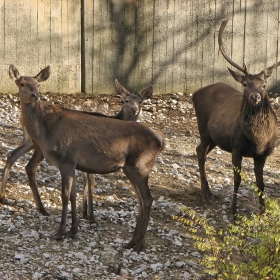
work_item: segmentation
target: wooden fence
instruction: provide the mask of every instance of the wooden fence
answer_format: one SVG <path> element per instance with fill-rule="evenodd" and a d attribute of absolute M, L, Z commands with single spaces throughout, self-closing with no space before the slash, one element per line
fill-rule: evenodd
<path fill-rule="evenodd" d="M 14 1 L 0 0 L 0 92 L 14 93 L 17 89 L 7 75 L 9 63 L 15 64 L 22 74 L 35 75 L 43 67 L 50 64 L 52 71 L 50 79 L 42 85 L 42 92 L 47 91 L 63 93 L 76 93 L 83 92 L 92 94 L 103 93 L 115 93 L 114 80 L 116 78 L 129 89 L 137 92 L 152 83 L 156 93 L 183 92 L 191 92 L 200 87 L 216 81 L 235 83 L 227 71 L 228 64 L 218 51 L 217 35 L 221 19 L 227 17 L 231 18 L 225 31 L 225 47 L 228 53 L 238 64 L 247 63 L 251 72 L 258 72 L 279 60 L 279 12 L 280 0 L 126 0 L 20 0 Z M 273 74 L 270 83 L 276 91 L 279 87 L 277 80 L 280 70 Z"/>

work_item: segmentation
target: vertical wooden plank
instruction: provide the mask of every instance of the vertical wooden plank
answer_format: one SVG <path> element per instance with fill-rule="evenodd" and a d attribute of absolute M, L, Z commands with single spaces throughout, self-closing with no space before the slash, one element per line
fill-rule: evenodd
<path fill-rule="evenodd" d="M 51 68 L 51 74 L 48 80 L 41 84 L 40 89 L 41 92 L 53 91 L 57 92 L 56 87 L 54 84 L 54 74 L 55 76 L 54 66 L 51 62 L 51 25 L 50 27 L 51 21 L 51 0 L 38 0 L 37 19 L 37 47 L 36 45 L 38 56 L 37 58 L 38 62 L 38 70 L 50 64 Z"/>
<path fill-rule="evenodd" d="M 193 25 L 193 0 L 188 0 L 187 3 L 186 24 L 185 32 L 186 42 L 185 63 L 186 72 L 185 76 L 186 84 L 186 90 L 187 92 L 191 92 L 195 90 L 197 88 L 194 84 L 193 72 L 193 68 L 194 58 L 192 54 L 193 50 L 193 45 L 194 47 L 195 41 L 194 37 L 195 31 Z"/>
<path fill-rule="evenodd" d="M 166 93 L 166 67 L 167 53 L 166 48 L 167 34 L 166 30 L 167 30 L 167 1 L 154 0 L 155 4 L 154 5 L 154 36 L 153 65 L 154 71 L 153 78 L 155 86 L 155 92 L 159 92 Z"/>
<path fill-rule="evenodd" d="M 69 64 L 69 88 L 68 93 L 74 93 L 81 92 L 81 17 L 80 13 L 81 9 L 81 1 L 69 1 L 68 6 L 70 15 L 69 18 L 69 26 L 71 27 L 69 31 L 69 57 L 70 55 Z"/>
<path fill-rule="evenodd" d="M 167 1 L 167 16 L 166 20 L 167 24 L 166 35 L 166 56 L 164 61 L 162 62 L 165 67 L 165 91 L 170 93 L 173 92 L 173 78 L 174 72 L 173 74 L 174 56 L 174 38 L 175 20 L 174 1 Z"/>
<path fill-rule="evenodd" d="M 250 73 L 255 73 L 259 72 L 265 68 L 266 60 L 267 43 L 266 39 L 267 29 L 267 16 L 266 18 L 267 11 L 266 9 L 267 5 L 262 1 L 247 1 L 246 12 L 245 42 L 245 62 L 247 63 Z"/>
<path fill-rule="evenodd" d="M 278 23 L 279 15 L 279 1 L 275 0 L 273 0 L 267 8 L 266 19 L 267 17 L 267 29 L 266 40 L 267 44 L 266 59 L 266 63 L 265 67 L 268 67 L 279 61 L 280 59 L 278 56 L 278 41 L 279 21 Z M 277 73 L 279 73 L 279 69 L 275 69 L 273 73 L 269 80 L 268 88 L 269 92 L 270 90 L 275 91 L 277 87 Z"/>
<path fill-rule="evenodd" d="M 114 81 L 116 77 L 116 73 L 118 73 L 118 65 L 115 64 L 115 48 L 113 39 L 115 30 L 113 28 L 113 24 L 111 18 L 110 11 L 110 6 L 111 4 L 109 0 L 104 1 L 103 8 L 103 45 L 103 61 L 101 71 L 102 87 L 100 88 L 101 92 L 106 93 L 115 93 L 115 85 Z"/>
<path fill-rule="evenodd" d="M 214 60 L 215 44 L 214 40 L 215 36 L 214 37 L 215 31 L 215 19 L 214 21 L 215 8 L 214 1 L 205 1 L 202 6 L 204 7 L 203 12 L 203 17 L 201 20 L 201 25 L 203 25 L 203 34 L 201 35 L 202 39 L 202 57 L 201 78 L 201 86 L 205 86 L 214 82 Z"/>
<path fill-rule="evenodd" d="M 138 23 L 138 39 L 137 37 L 136 42 L 138 49 L 139 57 L 138 70 L 138 74 L 135 78 L 135 81 L 132 90 L 136 91 L 140 91 L 147 87 L 149 84 L 153 83 L 153 16 L 154 10 L 153 1 L 147 0 L 139 0 L 138 3 L 139 14 Z"/>
<path fill-rule="evenodd" d="M 122 31 L 125 35 L 124 40 L 124 47 L 123 68 L 123 72 L 125 83 L 127 87 L 132 87 L 135 83 L 135 79 L 137 71 L 139 59 L 138 54 L 138 50 L 135 44 L 135 18 L 136 6 L 137 4 L 133 1 L 124 0 L 121 9 L 123 9 L 124 15 L 124 24 L 122 27 Z"/>
<path fill-rule="evenodd" d="M 93 67 L 95 66 L 93 62 L 94 62 L 94 47 L 93 49 L 94 43 L 94 4 L 95 0 L 85 0 L 84 3 L 84 28 L 85 32 L 84 36 L 85 42 L 85 73 L 83 73 L 85 81 L 85 93 L 93 93 Z"/>
<path fill-rule="evenodd" d="M 0 88 L 2 92 L 8 91 L 9 87 L 9 83 L 11 83 L 8 79 L 8 75 L 7 70 L 8 72 L 8 66 L 6 60 L 6 54 L 5 50 L 6 44 L 6 37 L 5 35 L 7 26 L 6 25 L 6 11 L 5 0 L 0 0 L 0 26 L 2 27 L 0 30 L 0 69 L 1 73 L 3 73 L 0 77 L 0 82 L 1 88 Z"/>
<path fill-rule="evenodd" d="M 174 71 L 173 78 L 173 91 L 178 93 L 178 91 L 182 92 L 186 91 L 187 86 L 186 85 L 186 77 L 185 79 L 186 71 L 185 54 L 187 50 L 187 46 L 186 33 L 187 24 L 186 16 L 188 12 L 188 6 L 187 1 L 183 1 L 177 0 L 174 7 L 174 20 L 175 24 L 174 35 L 174 64 L 173 73 Z"/>
<path fill-rule="evenodd" d="M 222 19 L 229 18 L 230 19 L 224 31 L 223 36 L 223 40 L 225 51 L 231 58 L 232 54 L 232 42 L 233 38 L 232 29 L 232 9 L 234 0 L 228 0 L 221 3 L 220 1 L 216 0 L 216 17 L 215 40 L 215 53 L 214 51 L 215 59 L 215 63 L 214 82 L 223 82 L 231 84 L 234 84 L 235 82 L 232 77 L 228 72 L 227 67 L 231 67 L 227 61 L 223 57 L 219 50 L 218 39 L 218 34 Z"/>
<path fill-rule="evenodd" d="M 194 37 L 195 43 L 193 46 L 193 52 L 192 59 L 194 60 L 193 65 L 193 69 L 192 73 L 193 77 L 193 82 L 196 88 L 200 88 L 202 85 L 202 62 L 203 64 L 202 57 L 203 52 L 202 47 L 202 43 L 203 27 L 204 26 L 199 23 L 204 20 L 203 19 L 204 3 L 203 4 L 201 0 L 199 1 L 194 1 L 193 4 L 193 27 L 195 31 Z"/>
<path fill-rule="evenodd" d="M 94 14 L 93 17 L 94 31 L 93 52 L 94 50 L 93 57 L 93 93 L 97 93 L 99 88 L 100 88 L 100 66 L 102 62 L 101 53 L 101 49 L 102 29 L 102 8 L 101 10 L 103 0 L 94 0 L 94 11 L 93 9 Z"/>
<path fill-rule="evenodd" d="M 233 3 L 233 7 L 232 28 L 231 30 L 232 34 L 231 38 L 232 42 L 231 41 L 232 48 L 232 52 L 231 54 L 232 58 L 238 65 L 243 66 L 245 53 L 244 52 L 245 36 L 244 32 L 246 23 L 246 1 L 239 0 L 235 0 Z"/>
<path fill-rule="evenodd" d="M 19 67 L 21 66 L 17 64 L 17 32 L 16 34 L 17 26 L 17 19 L 16 21 L 17 13 L 17 7 L 15 2 L 7 3 L 7 1 L 5 1 L 5 32 L 4 36 L 5 38 L 4 42 L 5 42 L 4 48 L 6 69 L 2 69 L 4 74 L 8 70 L 8 66 L 11 62 Z M 6 79 L 7 83 L 7 86 L 5 87 L 5 91 L 9 93 L 17 92 L 14 85 L 11 81 L 10 79 Z"/>
<path fill-rule="evenodd" d="M 34 75 L 38 73 L 40 69 L 38 63 L 38 57 L 39 55 L 37 51 L 38 42 L 37 17 L 38 4 L 38 0 L 34 1 L 30 0 L 25 2 L 28 6 L 29 11 L 28 11 L 30 16 L 29 17 L 28 23 L 30 27 L 29 28 L 29 52 L 28 65 L 30 65 L 30 70 L 29 74 Z M 24 41 L 25 43 L 25 38 Z"/>
<path fill-rule="evenodd" d="M 74 16 L 71 12 L 72 12 L 71 6 L 73 3 L 73 1 L 62 1 L 61 4 L 61 32 L 60 36 L 61 52 L 61 62 L 60 85 L 60 89 L 62 93 L 66 93 L 73 89 L 74 84 L 72 72 L 70 70 L 70 66 L 72 63 L 69 61 L 71 60 L 70 55 L 70 49 L 72 43 L 74 43 L 69 41 L 73 39 L 72 38 L 71 35 L 73 26 L 72 25 L 73 23 L 69 21 L 73 15 Z M 73 60 L 73 64 L 76 64 L 74 62 Z M 70 84 L 71 82 L 71 86 L 70 88 Z M 78 24 L 79 22 L 75 23 Z"/>

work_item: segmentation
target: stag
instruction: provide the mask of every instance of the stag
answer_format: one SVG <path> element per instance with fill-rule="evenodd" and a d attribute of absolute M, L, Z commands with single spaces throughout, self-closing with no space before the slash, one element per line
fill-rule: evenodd
<path fill-rule="evenodd" d="M 152 85 L 143 90 L 140 94 L 135 94 L 130 92 L 121 85 L 116 78 L 115 82 L 116 88 L 124 103 L 120 111 L 115 116 L 109 116 L 96 112 L 83 112 L 88 114 L 119 119 L 130 121 L 137 121 L 142 108 L 143 101 L 151 98 L 153 91 Z M 31 138 L 27 132 L 25 126 L 22 126 L 23 132 L 23 140 L 20 145 L 8 154 L 5 166 L 3 171 L 2 182 L 0 189 L 0 201 L 5 202 L 5 194 L 6 186 L 10 170 L 15 162 L 22 156 L 35 148 Z M 94 186 L 95 178 L 94 174 L 88 174 L 82 171 L 82 176 L 84 189 L 83 196 L 83 217 L 88 218 L 90 222 L 95 222 L 92 205 L 92 189 Z M 32 191 L 35 203 L 41 214 L 48 216 L 48 213 L 45 209 L 41 201 L 37 188 L 35 176 L 37 168 L 43 158 L 39 158 L 39 155 L 35 155 L 33 160 L 26 165 L 26 171 L 29 179 L 29 183 Z M 48 101 L 43 104 L 50 110 L 55 111 L 64 109 L 60 106 L 51 104 Z"/>
<path fill-rule="evenodd" d="M 242 157 L 248 157 L 253 158 L 254 164 L 254 171 L 256 179 L 256 184 L 259 190 L 259 202 L 262 210 L 265 205 L 263 195 L 264 190 L 263 173 L 263 169 L 267 158 L 274 150 L 276 138 L 276 115 L 271 105 L 266 88 L 268 79 L 271 75 L 273 70 L 280 65 L 280 62 L 269 67 L 257 74 L 250 74 L 245 63 L 243 67 L 239 66 L 227 55 L 223 46 L 222 34 L 229 19 L 222 21 L 219 31 L 218 41 L 220 51 L 225 59 L 235 68 L 244 74 L 241 74 L 228 68 L 230 73 L 236 81 L 242 84 L 243 88 L 243 93 L 229 85 L 224 83 L 217 83 L 209 85 L 198 90 L 193 95 L 193 102 L 197 118 L 198 128 L 200 135 L 200 143 L 196 148 L 198 160 L 201 184 L 202 201 L 209 201 L 212 195 L 206 175 L 205 164 L 207 154 L 217 146 L 226 151 L 232 153 L 232 162 L 234 169 L 234 192 L 229 212 L 231 218 L 235 219 L 237 204 L 237 194 L 241 181 L 241 177 L 240 173 L 241 169 Z"/>
<path fill-rule="evenodd" d="M 9 71 L 10 77 L 14 80 L 19 90 L 19 95 L 22 112 L 22 120 L 28 134 L 34 142 L 34 154 L 42 154 L 50 164 L 55 165 L 60 171 L 62 179 L 62 216 L 60 225 L 53 237 L 60 240 L 63 236 L 74 237 L 78 229 L 78 222 L 76 208 L 75 169 L 90 173 L 104 174 L 114 172 L 122 169 L 134 189 L 139 202 L 139 212 L 134 233 L 126 248 L 134 248 L 138 253 L 144 248 L 146 232 L 153 198 L 148 187 L 148 179 L 157 157 L 164 147 L 164 138 L 161 132 L 157 132 L 140 123 L 126 121 L 87 114 L 77 111 L 66 109 L 54 111 L 46 109 L 40 102 L 36 102 L 39 94 L 39 83 L 48 79 L 50 74 L 49 66 L 40 71 L 35 77 L 21 76 L 14 66 L 10 64 Z M 72 224 L 70 230 L 66 232 L 66 218 L 69 199 L 71 203 L 72 213 Z"/>

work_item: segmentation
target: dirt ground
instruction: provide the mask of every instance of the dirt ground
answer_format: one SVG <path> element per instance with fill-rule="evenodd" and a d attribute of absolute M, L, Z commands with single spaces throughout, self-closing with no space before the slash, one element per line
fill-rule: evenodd
<path fill-rule="evenodd" d="M 215 198 L 210 205 L 202 203 L 200 196 L 200 184 L 195 149 L 199 141 L 196 119 L 189 94 L 176 93 L 167 95 L 157 95 L 144 104 L 140 120 L 149 126 L 162 131 L 166 137 L 166 149 L 160 156 L 150 177 L 149 184 L 155 203 L 152 209 L 149 229 L 147 233 L 145 253 L 149 260 L 144 257 L 137 261 L 133 261 L 127 256 L 128 264 L 124 264 L 124 260 L 120 256 L 122 269 L 119 276 L 115 273 L 104 275 L 104 267 L 98 273 L 98 268 L 92 264 L 82 264 L 70 262 L 61 270 L 57 269 L 59 265 L 51 267 L 45 264 L 50 260 L 39 260 L 42 255 L 41 250 L 35 258 L 29 256 L 27 263 L 15 257 L 20 248 L 43 247 L 53 256 L 58 251 L 62 254 L 63 250 L 70 251 L 71 242 L 85 243 L 93 242 L 89 236 L 94 237 L 99 230 L 98 241 L 105 246 L 110 240 L 114 243 L 116 236 L 127 242 L 131 236 L 136 215 L 134 211 L 126 221 L 131 220 L 132 226 L 127 228 L 124 224 L 105 215 L 98 218 L 98 212 L 96 212 L 98 223 L 94 228 L 81 218 L 82 181 L 79 175 L 77 179 L 79 187 L 77 200 L 81 223 L 76 241 L 64 241 L 62 248 L 57 250 L 55 241 L 50 241 L 45 232 L 53 233 L 58 227 L 58 220 L 61 214 L 60 183 L 60 176 L 57 170 L 44 162 L 38 171 L 38 184 L 44 204 L 50 213 L 49 217 L 43 218 L 36 211 L 25 173 L 24 167 L 31 154 L 22 157 L 12 168 L 7 186 L 8 205 L 0 204 L 0 216 L 3 222 L 0 226 L 1 243 L 0 264 L 0 276 L 4 279 L 211 279 L 199 264 L 203 256 L 194 246 L 193 241 L 185 237 L 186 229 L 171 218 L 180 213 L 180 206 L 185 206 L 207 216 L 217 229 L 227 226 L 228 222 L 227 214 L 233 191 L 233 175 L 230 155 L 216 148 L 207 158 L 207 172 Z M 97 176 L 96 181 L 97 190 L 94 194 L 95 206 L 96 211 L 107 211 L 113 207 L 112 211 L 137 209 L 138 204 L 127 180 L 121 171 L 113 174 Z M 0 100 L 5 106 L 3 110 L 0 128 L 1 142 L 0 152 L 2 157 L 0 167 L 3 169 L 8 151 L 12 150 L 22 141 L 21 130 L 18 120 L 19 108 L 17 96 L 8 96 L 2 93 Z M 97 111 L 113 115 L 121 108 L 122 100 L 116 96 L 106 95 L 97 96 L 46 94 L 45 97 L 71 108 Z M 273 154 L 268 158 L 265 171 L 266 194 L 270 197 L 279 197 L 279 148 L 276 148 Z M 238 199 L 238 213 L 242 215 L 257 211 L 258 207 L 258 195 L 243 181 Z M 25 245 L 15 236 L 31 228 L 43 234 L 33 243 L 29 240 Z M 248 177 L 254 180 L 252 159 L 244 159 L 242 166 Z M 9 227 L 9 222 L 18 221 L 17 216 L 22 216 L 22 223 L 16 228 Z M 277 100 L 273 99 L 273 106 L 279 116 L 280 112 Z M 55 261 L 63 263 L 64 254 Z M 119 246 L 117 255 L 125 254 Z M 83 254 L 87 254 L 86 249 L 82 248 Z M 157 267 L 152 264 L 163 264 Z M 73 269 L 79 271 L 74 274 Z M 170 233 L 176 231 L 174 235 Z M 138 269 L 143 266 L 143 270 Z M 103 248 L 100 244 L 99 249 Z"/>

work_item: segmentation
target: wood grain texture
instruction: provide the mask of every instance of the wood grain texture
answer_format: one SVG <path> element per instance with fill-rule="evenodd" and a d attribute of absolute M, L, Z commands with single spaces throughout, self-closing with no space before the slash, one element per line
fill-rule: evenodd
<path fill-rule="evenodd" d="M 46 83 L 42 83 L 41 92 L 77 93 L 83 91 L 89 94 L 116 94 L 114 82 L 116 78 L 131 91 L 138 92 L 153 83 L 155 93 L 192 92 L 202 86 L 215 82 L 222 81 L 239 87 L 227 70 L 228 64 L 219 52 L 217 39 L 219 26 L 223 18 L 230 17 L 230 20 L 224 32 L 224 43 L 227 53 L 239 64 L 247 63 L 251 72 L 256 73 L 280 60 L 279 39 L 280 34 L 279 19 L 280 0 L 263 1 L 243 0 L 87 0 L 80 1 L 68 0 L 26 0 L 10 1 L 0 0 L 1 25 L 0 34 L 0 88 L 1 92 L 14 93 L 16 89 L 8 77 L 7 70 L 10 63 L 15 64 L 22 74 L 34 74 L 47 65 L 51 65 L 51 77 Z M 280 90 L 280 84 L 278 80 L 280 69 L 271 76 L 270 87 L 274 90 Z"/>

